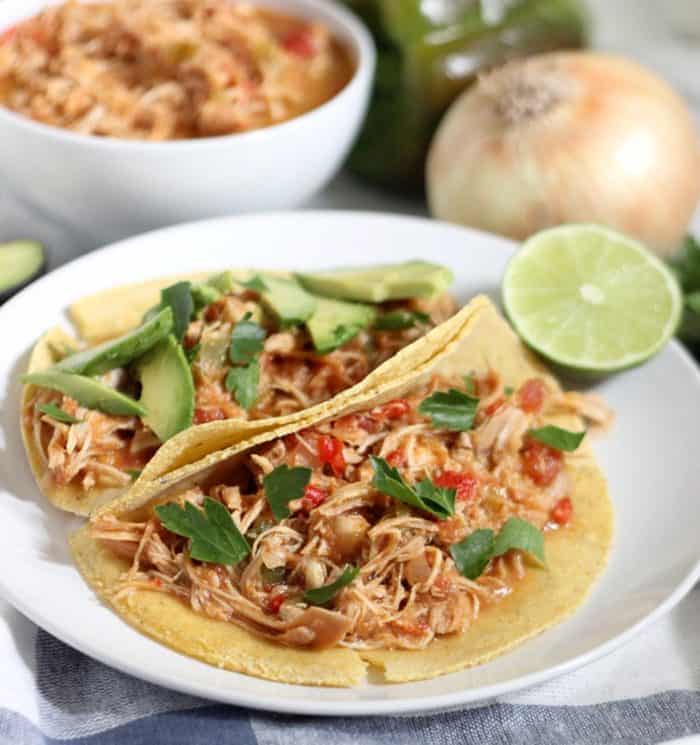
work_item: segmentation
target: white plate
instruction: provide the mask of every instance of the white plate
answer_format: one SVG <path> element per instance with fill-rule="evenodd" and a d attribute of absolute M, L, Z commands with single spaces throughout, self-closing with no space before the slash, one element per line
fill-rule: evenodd
<path fill-rule="evenodd" d="M 397 685 L 367 684 L 354 689 L 316 689 L 273 683 L 220 670 L 182 656 L 140 635 L 95 599 L 70 562 L 65 537 L 79 523 L 45 504 L 34 485 L 23 451 L 17 424 L 20 388 L 16 378 L 27 364 L 27 354 L 36 337 L 58 319 L 70 302 L 83 294 L 122 283 L 179 272 L 241 266 L 311 268 L 392 261 L 422 257 L 452 266 L 457 278 L 456 293 L 461 302 L 480 290 L 496 296 L 500 278 L 513 246 L 505 240 L 424 220 L 355 213 L 296 213 L 239 217 L 182 226 L 131 239 L 86 256 L 44 277 L 0 309 L 0 388 L 6 393 L 0 417 L 0 518 L 3 560 L 0 564 L 0 592 L 25 615 L 68 644 L 105 663 L 152 682 L 211 699 L 270 710 L 311 714 L 358 715 L 423 711 L 484 701 L 543 681 L 587 663 L 613 650 L 678 602 L 700 576 L 699 554 L 700 512 L 697 507 L 700 461 L 695 455 L 700 436 L 700 376 L 690 357 L 675 342 L 649 364 L 596 386 L 618 413 L 614 432 L 597 447 L 609 480 L 618 522 L 610 565 L 587 602 L 571 619 L 485 666 L 423 682 Z"/>

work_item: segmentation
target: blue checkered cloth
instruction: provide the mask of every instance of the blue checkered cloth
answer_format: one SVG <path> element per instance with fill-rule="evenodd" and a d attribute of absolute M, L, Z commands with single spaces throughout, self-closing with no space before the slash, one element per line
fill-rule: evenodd
<path fill-rule="evenodd" d="M 0 600 L 0 658 L 3 664 L 0 685 L 0 745 L 214 745 L 279 745 L 293 742 L 299 745 L 389 745 L 396 743 L 507 745 L 650 745 L 700 732 L 700 636 L 696 622 L 700 615 L 700 590 L 695 590 L 673 612 L 621 649 L 583 669 L 542 686 L 479 708 L 414 716 L 363 718 L 332 718 L 283 716 L 216 704 L 161 688 L 120 673 L 79 653 L 36 627 Z"/>

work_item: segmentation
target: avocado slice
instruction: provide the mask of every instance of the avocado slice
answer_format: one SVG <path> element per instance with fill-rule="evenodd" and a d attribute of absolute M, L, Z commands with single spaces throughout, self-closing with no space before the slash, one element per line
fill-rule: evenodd
<path fill-rule="evenodd" d="M 143 405 L 130 397 L 125 395 L 101 382 L 92 378 L 54 369 L 23 375 L 21 379 L 23 383 L 58 391 L 73 398 L 81 405 L 87 408 L 101 411 L 108 414 L 129 416 L 133 415 L 143 417 L 147 414 Z"/>
<path fill-rule="evenodd" d="M 230 293 L 234 290 L 236 282 L 235 282 L 233 274 L 229 269 L 211 276 L 206 280 L 205 285 L 214 289 L 223 295 Z"/>
<path fill-rule="evenodd" d="M 194 304 L 195 314 L 212 303 L 218 300 L 222 297 L 222 293 L 214 287 L 206 283 L 200 283 L 192 285 L 191 290 L 192 299 Z"/>
<path fill-rule="evenodd" d="M 172 335 L 168 335 L 137 361 L 137 372 L 142 388 L 140 402 L 148 412 L 143 422 L 152 429 L 161 441 L 165 441 L 179 432 L 191 426 L 194 409 L 194 386 L 190 366 L 181 347 Z"/>
<path fill-rule="evenodd" d="M 0 244 L 0 303 L 7 299 L 41 274 L 45 266 L 45 259 L 44 248 L 40 243 L 30 240 L 17 240 Z"/>
<path fill-rule="evenodd" d="M 309 291 L 319 295 L 342 299 L 378 303 L 393 300 L 398 300 L 417 297 L 430 297 L 443 293 L 455 279 L 450 268 L 424 261 L 416 260 L 397 264 L 332 270 L 318 273 L 300 273 L 296 275 L 300 283 Z"/>
<path fill-rule="evenodd" d="M 288 278 L 263 275 L 259 277 L 264 285 L 265 289 L 260 291 L 261 300 L 265 306 L 278 320 L 282 328 L 303 323 L 313 316 L 316 306 L 316 299 L 302 288 L 296 280 Z"/>
<path fill-rule="evenodd" d="M 54 369 L 72 373 L 88 375 L 99 375 L 112 369 L 125 366 L 142 355 L 171 332 L 173 325 L 173 316 L 170 308 L 165 308 L 150 320 L 144 323 L 136 329 L 119 338 L 76 353 L 64 358 L 54 366 Z"/>
<path fill-rule="evenodd" d="M 316 310 L 306 324 L 317 352 L 321 354 L 326 354 L 340 347 L 374 322 L 377 313 L 371 306 L 318 297 Z"/>

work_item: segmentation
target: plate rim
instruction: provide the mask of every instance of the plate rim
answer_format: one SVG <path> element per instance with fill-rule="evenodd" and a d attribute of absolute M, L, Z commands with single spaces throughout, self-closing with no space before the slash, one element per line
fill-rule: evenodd
<path fill-rule="evenodd" d="M 246 693 L 244 687 L 215 689 L 202 683 L 171 679 L 155 670 L 143 668 L 87 641 L 43 617 L 40 622 L 32 607 L 8 587 L 0 573 L 0 596 L 33 623 L 64 643 L 97 661 L 134 677 L 165 688 L 211 701 L 246 707 L 254 710 L 303 715 L 330 716 L 366 716 L 427 713 L 477 704 L 487 705 L 498 697 L 524 690 L 578 669 L 606 656 L 630 641 L 676 606 L 700 579 L 700 552 L 694 564 L 670 594 L 649 613 L 625 630 L 590 650 L 543 670 L 512 678 L 499 683 L 409 699 L 392 698 L 369 700 L 351 696 L 357 688 L 336 689 L 348 691 L 350 699 L 341 701 L 327 700 L 275 698 L 274 694 Z M 96 260 L 103 254 L 116 252 L 130 244 L 135 244 L 172 233 L 230 224 L 245 221 L 288 219 L 313 221 L 320 218 L 358 219 L 391 222 L 414 221 L 436 229 L 467 234 L 502 243 L 504 247 L 512 248 L 513 241 L 482 231 L 450 224 L 420 216 L 360 210 L 286 210 L 215 218 L 187 222 L 143 233 L 99 247 L 48 272 L 5 303 L 0 309 L 0 325 L 8 308 L 13 308 L 17 299 L 40 290 L 41 284 L 65 271 L 74 271 L 76 265 Z M 680 363 L 689 370 L 700 387 L 700 370 L 690 354 L 675 338 L 668 345 Z M 263 680 L 272 687 L 284 687 L 289 684 Z M 168 652 L 191 660 L 188 656 L 165 647 Z M 144 635 L 122 620 L 135 634 Z M 316 690 L 314 686 L 305 686 L 310 691 Z M 393 688 L 401 684 L 386 683 Z"/>

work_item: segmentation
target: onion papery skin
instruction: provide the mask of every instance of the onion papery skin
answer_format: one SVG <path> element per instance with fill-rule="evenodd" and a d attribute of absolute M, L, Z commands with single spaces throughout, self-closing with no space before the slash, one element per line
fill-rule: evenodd
<path fill-rule="evenodd" d="M 664 257 L 677 250 L 700 197 L 700 143 L 695 124 L 683 100 L 666 83 L 634 62 L 618 56 L 589 52 L 571 52 L 542 55 L 504 66 L 481 79 L 478 84 L 457 99 L 444 118 L 433 141 L 427 164 L 426 182 L 429 205 L 434 217 L 522 240 L 544 228 L 572 222 L 596 222 L 637 238 Z"/>

